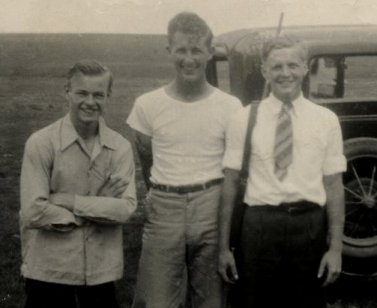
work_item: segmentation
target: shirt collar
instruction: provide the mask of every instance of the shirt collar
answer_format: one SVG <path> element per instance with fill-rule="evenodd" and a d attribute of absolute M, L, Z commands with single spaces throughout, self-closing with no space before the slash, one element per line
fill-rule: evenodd
<path fill-rule="evenodd" d="M 277 98 L 271 93 L 268 97 L 266 101 L 270 110 L 271 110 L 272 114 L 276 115 L 280 113 L 282 106 L 283 102 Z M 303 95 L 301 91 L 299 95 L 295 100 L 292 101 L 292 114 L 296 115 L 299 107 L 302 103 L 303 99 Z"/>
<path fill-rule="evenodd" d="M 62 122 L 60 136 L 60 149 L 63 151 L 79 139 L 79 136 L 76 131 L 70 118 L 69 113 L 63 118 Z M 113 137 L 112 132 L 107 126 L 104 119 L 100 116 L 99 123 L 99 143 L 101 146 L 105 146 L 113 150 L 115 150 L 117 147 Z"/>

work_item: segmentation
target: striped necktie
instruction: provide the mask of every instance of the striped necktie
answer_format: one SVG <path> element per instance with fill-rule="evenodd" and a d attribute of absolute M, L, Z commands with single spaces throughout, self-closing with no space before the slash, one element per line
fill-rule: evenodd
<path fill-rule="evenodd" d="M 287 174 L 287 170 L 288 166 L 292 163 L 293 157 L 292 148 L 293 150 L 293 137 L 291 117 L 289 113 L 292 107 L 292 103 L 283 103 L 278 119 L 277 124 L 275 136 L 274 151 L 274 172 L 277 177 L 280 181 L 284 180 Z"/>

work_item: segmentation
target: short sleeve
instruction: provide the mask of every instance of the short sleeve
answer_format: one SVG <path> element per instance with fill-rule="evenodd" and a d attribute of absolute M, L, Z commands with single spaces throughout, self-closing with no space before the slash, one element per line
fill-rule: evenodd
<path fill-rule="evenodd" d="M 234 116 L 231 117 L 229 124 L 226 131 L 226 141 L 225 152 L 222 164 L 224 168 L 228 168 L 237 170 L 241 169 L 246 132 L 249 107 L 245 108 L 242 108 L 237 111 Z"/>
<path fill-rule="evenodd" d="M 142 98 L 140 98 L 136 100 L 134 105 L 129 116 L 126 121 L 126 122 L 131 128 L 144 134 L 148 136 L 152 136 L 152 125 L 151 120 L 152 118 L 150 114 L 147 113 L 149 109 L 145 107 L 146 103 Z"/>
<path fill-rule="evenodd" d="M 346 171 L 347 166 L 346 159 L 343 153 L 343 142 L 341 130 L 340 126 L 339 121 L 335 114 L 331 114 L 332 116 L 330 119 L 329 128 L 329 132 L 327 133 L 328 139 L 326 151 L 326 154 L 323 165 L 323 175 L 330 175 Z"/>

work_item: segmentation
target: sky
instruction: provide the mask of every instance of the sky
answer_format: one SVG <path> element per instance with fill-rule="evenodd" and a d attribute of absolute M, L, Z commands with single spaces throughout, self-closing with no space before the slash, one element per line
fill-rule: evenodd
<path fill-rule="evenodd" d="M 25 32 L 32 33 L 165 33 L 167 24 L 171 17 L 181 11 L 194 11 L 207 21 L 215 35 L 242 28 L 277 26 L 280 14 L 284 11 L 284 18 L 283 25 L 353 24 L 377 24 L 377 0 L 372 0 L 0 0 L 0 32 L 9 33 Z"/>

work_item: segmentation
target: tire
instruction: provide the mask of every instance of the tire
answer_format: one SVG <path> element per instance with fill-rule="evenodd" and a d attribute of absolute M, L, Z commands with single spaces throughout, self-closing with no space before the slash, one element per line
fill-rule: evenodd
<path fill-rule="evenodd" d="M 347 159 L 347 171 L 343 176 L 345 191 L 345 225 L 343 241 L 343 252 L 344 256 L 354 258 L 377 258 L 377 161 L 377 139 L 371 138 L 355 138 L 345 142 L 344 152 Z M 376 269 L 372 272 L 377 272 L 377 264 Z"/>

